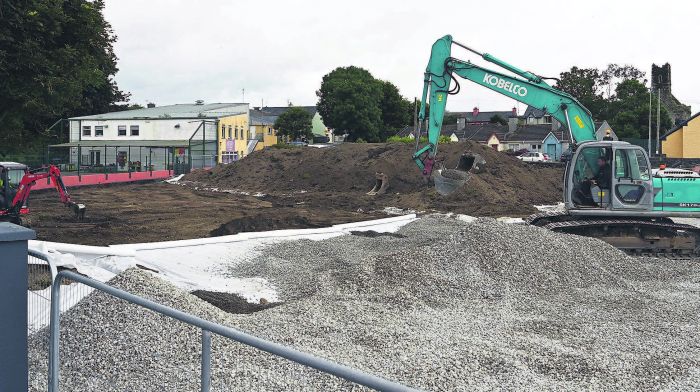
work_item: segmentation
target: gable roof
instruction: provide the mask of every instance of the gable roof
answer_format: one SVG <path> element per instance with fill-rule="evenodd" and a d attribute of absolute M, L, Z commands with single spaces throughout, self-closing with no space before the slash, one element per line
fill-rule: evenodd
<path fill-rule="evenodd" d="M 246 113 L 248 110 L 248 103 L 211 103 L 209 104 L 179 104 L 160 106 L 149 108 L 145 108 L 114 112 L 69 118 L 69 120 L 118 120 L 141 119 L 193 118 L 217 118 Z"/>
<path fill-rule="evenodd" d="M 446 114 L 455 115 L 459 118 L 465 118 L 467 123 L 472 122 L 489 122 L 494 115 L 497 115 L 501 117 L 506 120 L 513 115 L 512 111 L 480 111 L 475 117 L 472 112 L 446 112 Z"/>
<path fill-rule="evenodd" d="M 506 135 L 505 141 L 517 142 L 541 142 L 545 140 L 547 136 L 551 133 L 561 142 L 565 142 L 569 141 L 568 134 L 562 126 L 553 131 L 551 124 L 530 124 L 526 125 L 522 125 L 517 127 L 515 131 Z"/>
<path fill-rule="evenodd" d="M 540 118 L 544 117 L 547 113 L 544 110 L 538 109 L 528 105 L 528 106 L 525 111 L 521 117 L 526 118 L 531 116 L 535 118 Z"/>
<path fill-rule="evenodd" d="M 687 126 L 689 122 L 693 120 L 697 117 L 700 116 L 700 112 L 698 112 L 686 120 L 681 123 L 680 123 L 674 128 L 670 130 L 663 135 L 662 135 L 660 139 L 665 141 L 667 137 L 685 126 Z"/>
<path fill-rule="evenodd" d="M 288 110 L 293 107 L 299 107 L 305 110 L 313 117 L 317 112 L 316 106 L 291 106 L 271 107 L 265 106 L 261 108 L 260 107 L 259 111 L 271 116 L 279 116 Z"/>
<path fill-rule="evenodd" d="M 448 136 L 455 134 L 460 141 L 469 140 L 485 143 L 494 133 L 501 141 L 508 130 L 508 126 L 504 125 L 489 123 L 484 124 L 466 124 L 463 129 L 456 129 L 459 127 L 456 124 L 444 125 L 441 131 L 441 135 Z"/>
<path fill-rule="evenodd" d="M 616 141 L 620 139 L 618 137 L 612 128 L 607 121 L 603 121 L 602 123 L 595 122 L 594 124 L 597 128 L 596 132 L 596 136 L 597 140 L 603 140 L 603 139 L 606 135 L 606 131 L 610 129 L 611 137 Z"/>

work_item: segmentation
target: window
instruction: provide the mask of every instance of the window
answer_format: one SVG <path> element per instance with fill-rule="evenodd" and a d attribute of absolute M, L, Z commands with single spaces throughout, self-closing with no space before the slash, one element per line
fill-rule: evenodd
<path fill-rule="evenodd" d="M 83 126 L 82 129 L 82 135 L 85 136 L 91 136 L 91 126 Z"/>
<path fill-rule="evenodd" d="M 647 181 L 650 179 L 649 168 L 646 158 L 641 150 L 633 149 L 622 149 L 615 152 L 615 177 L 633 180 L 642 180 Z"/>
<path fill-rule="evenodd" d="M 268 127 L 268 133 L 266 134 L 271 135 L 272 135 L 272 128 L 270 127 Z"/>
<path fill-rule="evenodd" d="M 229 124 L 228 129 L 228 138 L 231 139 L 232 139 L 232 128 Z"/>
<path fill-rule="evenodd" d="M 637 159 L 637 163 L 639 171 L 639 178 L 642 180 L 647 181 L 651 178 L 648 164 L 647 159 L 643 151 L 636 149 L 635 154 Z"/>
<path fill-rule="evenodd" d="M 103 126 L 95 126 L 95 136 L 103 136 Z"/>
<path fill-rule="evenodd" d="M 236 125 L 235 130 L 235 139 L 238 139 L 239 137 L 238 125 L 237 127 Z"/>
<path fill-rule="evenodd" d="M 126 136 L 126 126 L 124 125 L 119 125 L 118 128 L 118 136 Z"/>
<path fill-rule="evenodd" d="M 130 127 L 130 132 L 131 136 L 139 136 L 139 126 L 137 125 L 133 125 L 131 126 Z"/>
<path fill-rule="evenodd" d="M 531 145 L 531 149 L 534 150 L 538 149 L 537 148 L 537 145 Z"/>
<path fill-rule="evenodd" d="M 223 124 L 222 123 L 221 130 L 221 137 L 223 140 L 226 136 L 225 129 L 226 131 L 226 126 Z"/>

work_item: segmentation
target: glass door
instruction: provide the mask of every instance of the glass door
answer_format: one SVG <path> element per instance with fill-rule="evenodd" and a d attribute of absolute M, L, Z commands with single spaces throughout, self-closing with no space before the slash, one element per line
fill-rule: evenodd
<path fill-rule="evenodd" d="M 642 149 L 638 147 L 631 147 L 627 148 L 619 148 L 615 150 L 613 188 L 613 209 L 618 210 L 631 209 L 629 210 L 651 209 L 653 194 L 653 190 L 650 167 L 648 159 L 646 155 Z"/>

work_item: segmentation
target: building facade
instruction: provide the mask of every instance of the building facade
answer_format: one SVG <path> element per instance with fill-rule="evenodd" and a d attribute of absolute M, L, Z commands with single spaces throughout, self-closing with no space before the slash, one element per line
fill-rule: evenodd
<path fill-rule="evenodd" d="M 700 111 L 668 132 L 661 137 L 661 151 L 667 158 L 700 158 Z"/>
<path fill-rule="evenodd" d="M 201 100 L 193 104 L 181 104 L 161 106 L 150 105 L 146 108 L 69 118 L 69 142 L 51 146 L 55 150 L 68 150 L 68 163 L 72 169 L 77 166 L 87 169 L 99 168 L 107 172 L 157 170 L 171 167 L 177 164 L 185 164 L 193 168 L 211 167 L 222 160 L 222 151 L 227 151 L 220 136 L 220 123 L 235 124 L 247 131 L 248 104 L 240 103 L 220 103 L 204 104 Z M 234 143 L 234 152 L 238 150 Z"/>
<path fill-rule="evenodd" d="M 248 155 L 249 131 L 249 115 L 247 109 L 246 112 L 234 115 L 218 118 L 218 125 L 219 130 L 218 141 L 218 150 L 219 152 L 217 162 L 225 164 L 241 159 Z"/>

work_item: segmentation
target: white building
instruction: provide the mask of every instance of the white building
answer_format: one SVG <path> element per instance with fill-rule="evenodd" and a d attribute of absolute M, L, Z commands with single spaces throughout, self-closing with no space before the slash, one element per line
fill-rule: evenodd
<path fill-rule="evenodd" d="M 147 108 L 69 118 L 69 142 L 52 146 L 52 156 L 69 154 L 68 161 L 72 167 L 101 168 L 105 171 L 134 171 L 163 169 L 179 163 L 186 163 L 194 168 L 212 166 L 216 164 L 220 146 L 217 131 L 222 120 L 235 116 L 248 116 L 248 103 L 217 103 L 205 104 L 198 100 L 195 104 L 179 104 L 156 107 L 151 105 Z"/>

